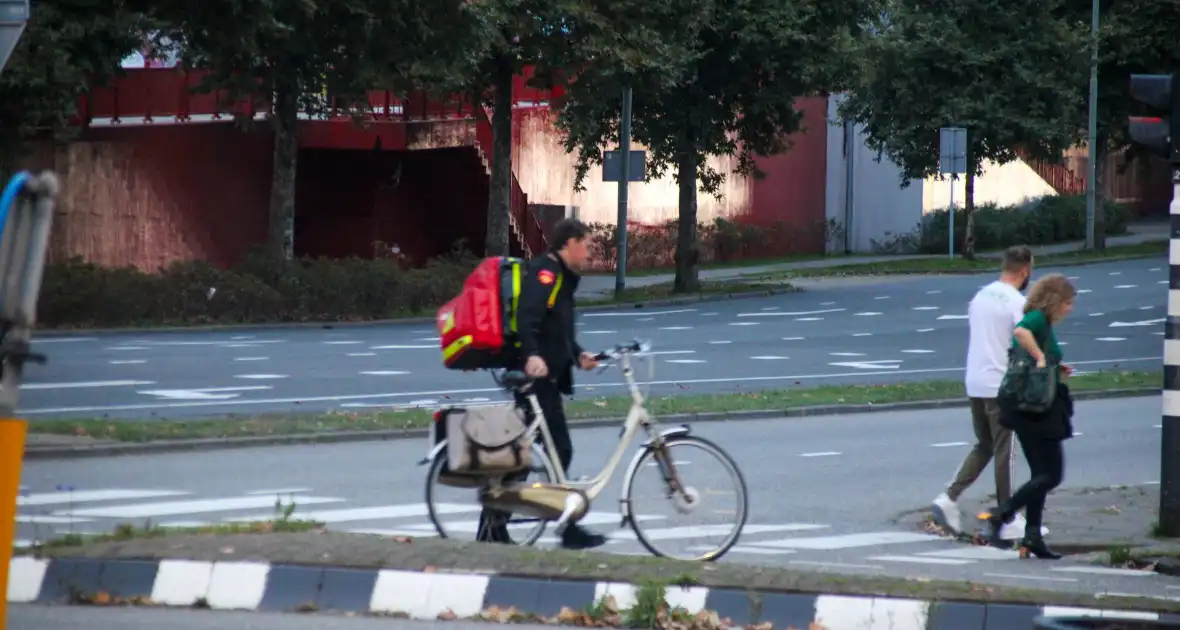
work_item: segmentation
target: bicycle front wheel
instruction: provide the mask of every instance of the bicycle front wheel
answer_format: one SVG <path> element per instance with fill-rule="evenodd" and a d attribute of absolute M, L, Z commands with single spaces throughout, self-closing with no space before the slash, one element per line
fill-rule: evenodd
<path fill-rule="evenodd" d="M 696 436 L 680 436 L 665 439 L 662 449 L 647 448 L 641 455 L 628 480 L 628 490 L 625 497 L 630 524 L 638 541 L 655 556 L 698 561 L 711 561 L 720 558 L 736 544 L 747 520 L 748 504 L 746 483 L 736 463 L 723 449 L 710 441 Z M 665 479 L 665 462 L 669 462 L 684 491 L 674 491 Z M 696 524 L 676 525 L 681 519 L 696 520 Z M 648 510 L 666 512 L 667 516 L 655 515 Z"/>

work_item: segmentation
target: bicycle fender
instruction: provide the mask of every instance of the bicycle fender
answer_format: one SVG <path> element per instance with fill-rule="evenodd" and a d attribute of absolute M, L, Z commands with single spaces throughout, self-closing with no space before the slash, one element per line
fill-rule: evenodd
<path fill-rule="evenodd" d="M 691 434 L 691 429 L 689 425 L 685 424 L 680 426 L 663 430 L 660 434 L 661 438 L 665 439 L 679 436 Z M 641 448 L 650 448 L 652 444 L 652 440 L 648 439 L 641 444 Z"/>
<path fill-rule="evenodd" d="M 628 467 L 623 479 L 623 486 L 621 490 L 621 496 L 626 498 L 629 494 L 630 484 L 642 458 L 652 448 L 652 440 L 649 439 L 642 443 L 640 447 L 636 452 Z M 667 439 L 687 435 L 691 433 L 691 429 L 687 424 L 676 427 L 665 429 L 659 433 L 662 439 Z M 624 517 L 628 516 L 629 507 L 625 500 L 621 502 L 620 507 Z"/>
<path fill-rule="evenodd" d="M 433 447 L 427 455 L 427 456 L 418 462 L 419 467 L 432 463 L 437 456 L 446 448 L 446 439 Z"/>

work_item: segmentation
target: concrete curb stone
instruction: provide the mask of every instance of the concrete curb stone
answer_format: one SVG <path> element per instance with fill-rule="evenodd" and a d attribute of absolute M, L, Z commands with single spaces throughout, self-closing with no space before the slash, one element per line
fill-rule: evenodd
<path fill-rule="evenodd" d="M 103 443 L 92 446 L 71 446 L 53 445 L 42 447 L 33 446 L 26 448 L 25 460 L 39 460 L 150 454 L 189 451 L 202 451 L 271 446 L 379 441 L 427 437 L 427 428 L 398 431 L 346 431 L 314 434 L 310 433 L 252 437 L 217 438 L 184 440 L 166 440 L 138 443 Z M 876 404 L 830 405 L 805 407 L 783 410 L 760 410 L 725 412 L 707 412 L 687 414 L 672 414 L 659 417 L 661 424 L 669 425 L 705 422 L 755 420 L 876 412 L 937 409 L 962 407 L 966 405 L 965 398 Z M 1126 389 L 1083 391 L 1073 394 L 1075 401 L 1158 395 L 1161 390 L 1154 388 L 1130 388 Z M 622 418 L 594 418 L 572 421 L 573 428 L 594 428 L 617 425 L 622 422 Z"/>
<path fill-rule="evenodd" d="M 24 556 L 10 561 L 9 603 L 83 603 L 104 593 L 112 603 L 133 602 L 166 606 L 273 612 L 328 612 L 383 615 L 422 620 L 475 617 L 492 607 L 553 618 L 565 607 L 577 611 L 586 609 L 611 594 L 623 611 L 634 606 L 638 587 L 628 583 L 567 580 L 480 573 L 455 573 L 276 564 L 257 562 L 169 560 L 111 560 L 84 558 L 42 559 Z M 670 585 L 664 594 L 669 605 L 686 609 L 691 615 L 706 609 L 731 620 L 737 627 L 770 621 L 776 628 L 824 627 L 839 630 L 873 627 L 888 618 L 890 630 L 1008 630 L 1031 627 L 1037 617 L 1065 618 L 1094 617 L 1180 622 L 1180 614 L 997 603 L 946 602 L 884 597 L 813 594 Z"/>

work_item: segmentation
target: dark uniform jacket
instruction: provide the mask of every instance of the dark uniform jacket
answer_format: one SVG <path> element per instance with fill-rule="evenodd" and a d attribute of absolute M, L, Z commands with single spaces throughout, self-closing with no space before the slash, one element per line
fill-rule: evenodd
<path fill-rule="evenodd" d="M 522 283 L 517 315 L 517 327 L 520 344 L 520 367 L 523 367 L 529 356 L 540 356 L 548 366 L 549 379 L 555 382 L 562 393 L 571 395 L 573 386 L 573 369 L 582 351 L 575 337 L 575 293 L 580 277 L 565 265 L 557 255 L 548 252 L 529 261 Z M 552 296 L 553 305 L 548 304 Z"/>

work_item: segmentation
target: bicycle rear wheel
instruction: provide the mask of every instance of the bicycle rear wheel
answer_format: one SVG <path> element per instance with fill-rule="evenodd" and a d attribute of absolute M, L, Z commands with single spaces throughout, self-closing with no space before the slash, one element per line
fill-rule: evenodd
<path fill-rule="evenodd" d="M 460 540 L 475 540 L 478 533 L 479 517 L 481 510 L 477 494 L 485 482 L 478 482 L 468 487 L 452 486 L 439 481 L 448 459 L 445 447 L 439 453 L 431 464 L 426 480 L 425 497 L 429 517 L 439 537 Z M 531 546 L 541 538 L 548 523 L 543 520 L 522 515 L 512 515 L 507 522 L 508 533 L 513 543 L 519 546 Z M 556 476 L 551 463 L 541 446 L 536 443 L 532 445 L 532 464 L 527 479 L 529 483 L 552 483 Z"/>
<path fill-rule="evenodd" d="M 710 441 L 696 436 L 678 436 L 664 440 L 662 449 L 647 448 L 641 455 L 627 482 L 626 502 L 630 524 L 638 541 L 650 552 L 656 556 L 698 561 L 712 561 L 721 557 L 736 544 L 747 520 L 748 504 L 746 483 L 736 463 L 723 449 Z M 670 461 L 676 477 L 685 489 L 685 493 L 672 491 L 663 474 L 665 461 Z M 707 517 L 704 525 L 676 526 L 669 521 L 682 516 Z M 647 512 L 670 507 L 671 517 L 661 517 Z M 676 551 L 674 543 L 686 541 L 690 544 L 682 551 Z M 715 537 L 719 540 L 715 544 L 704 541 Z"/>

